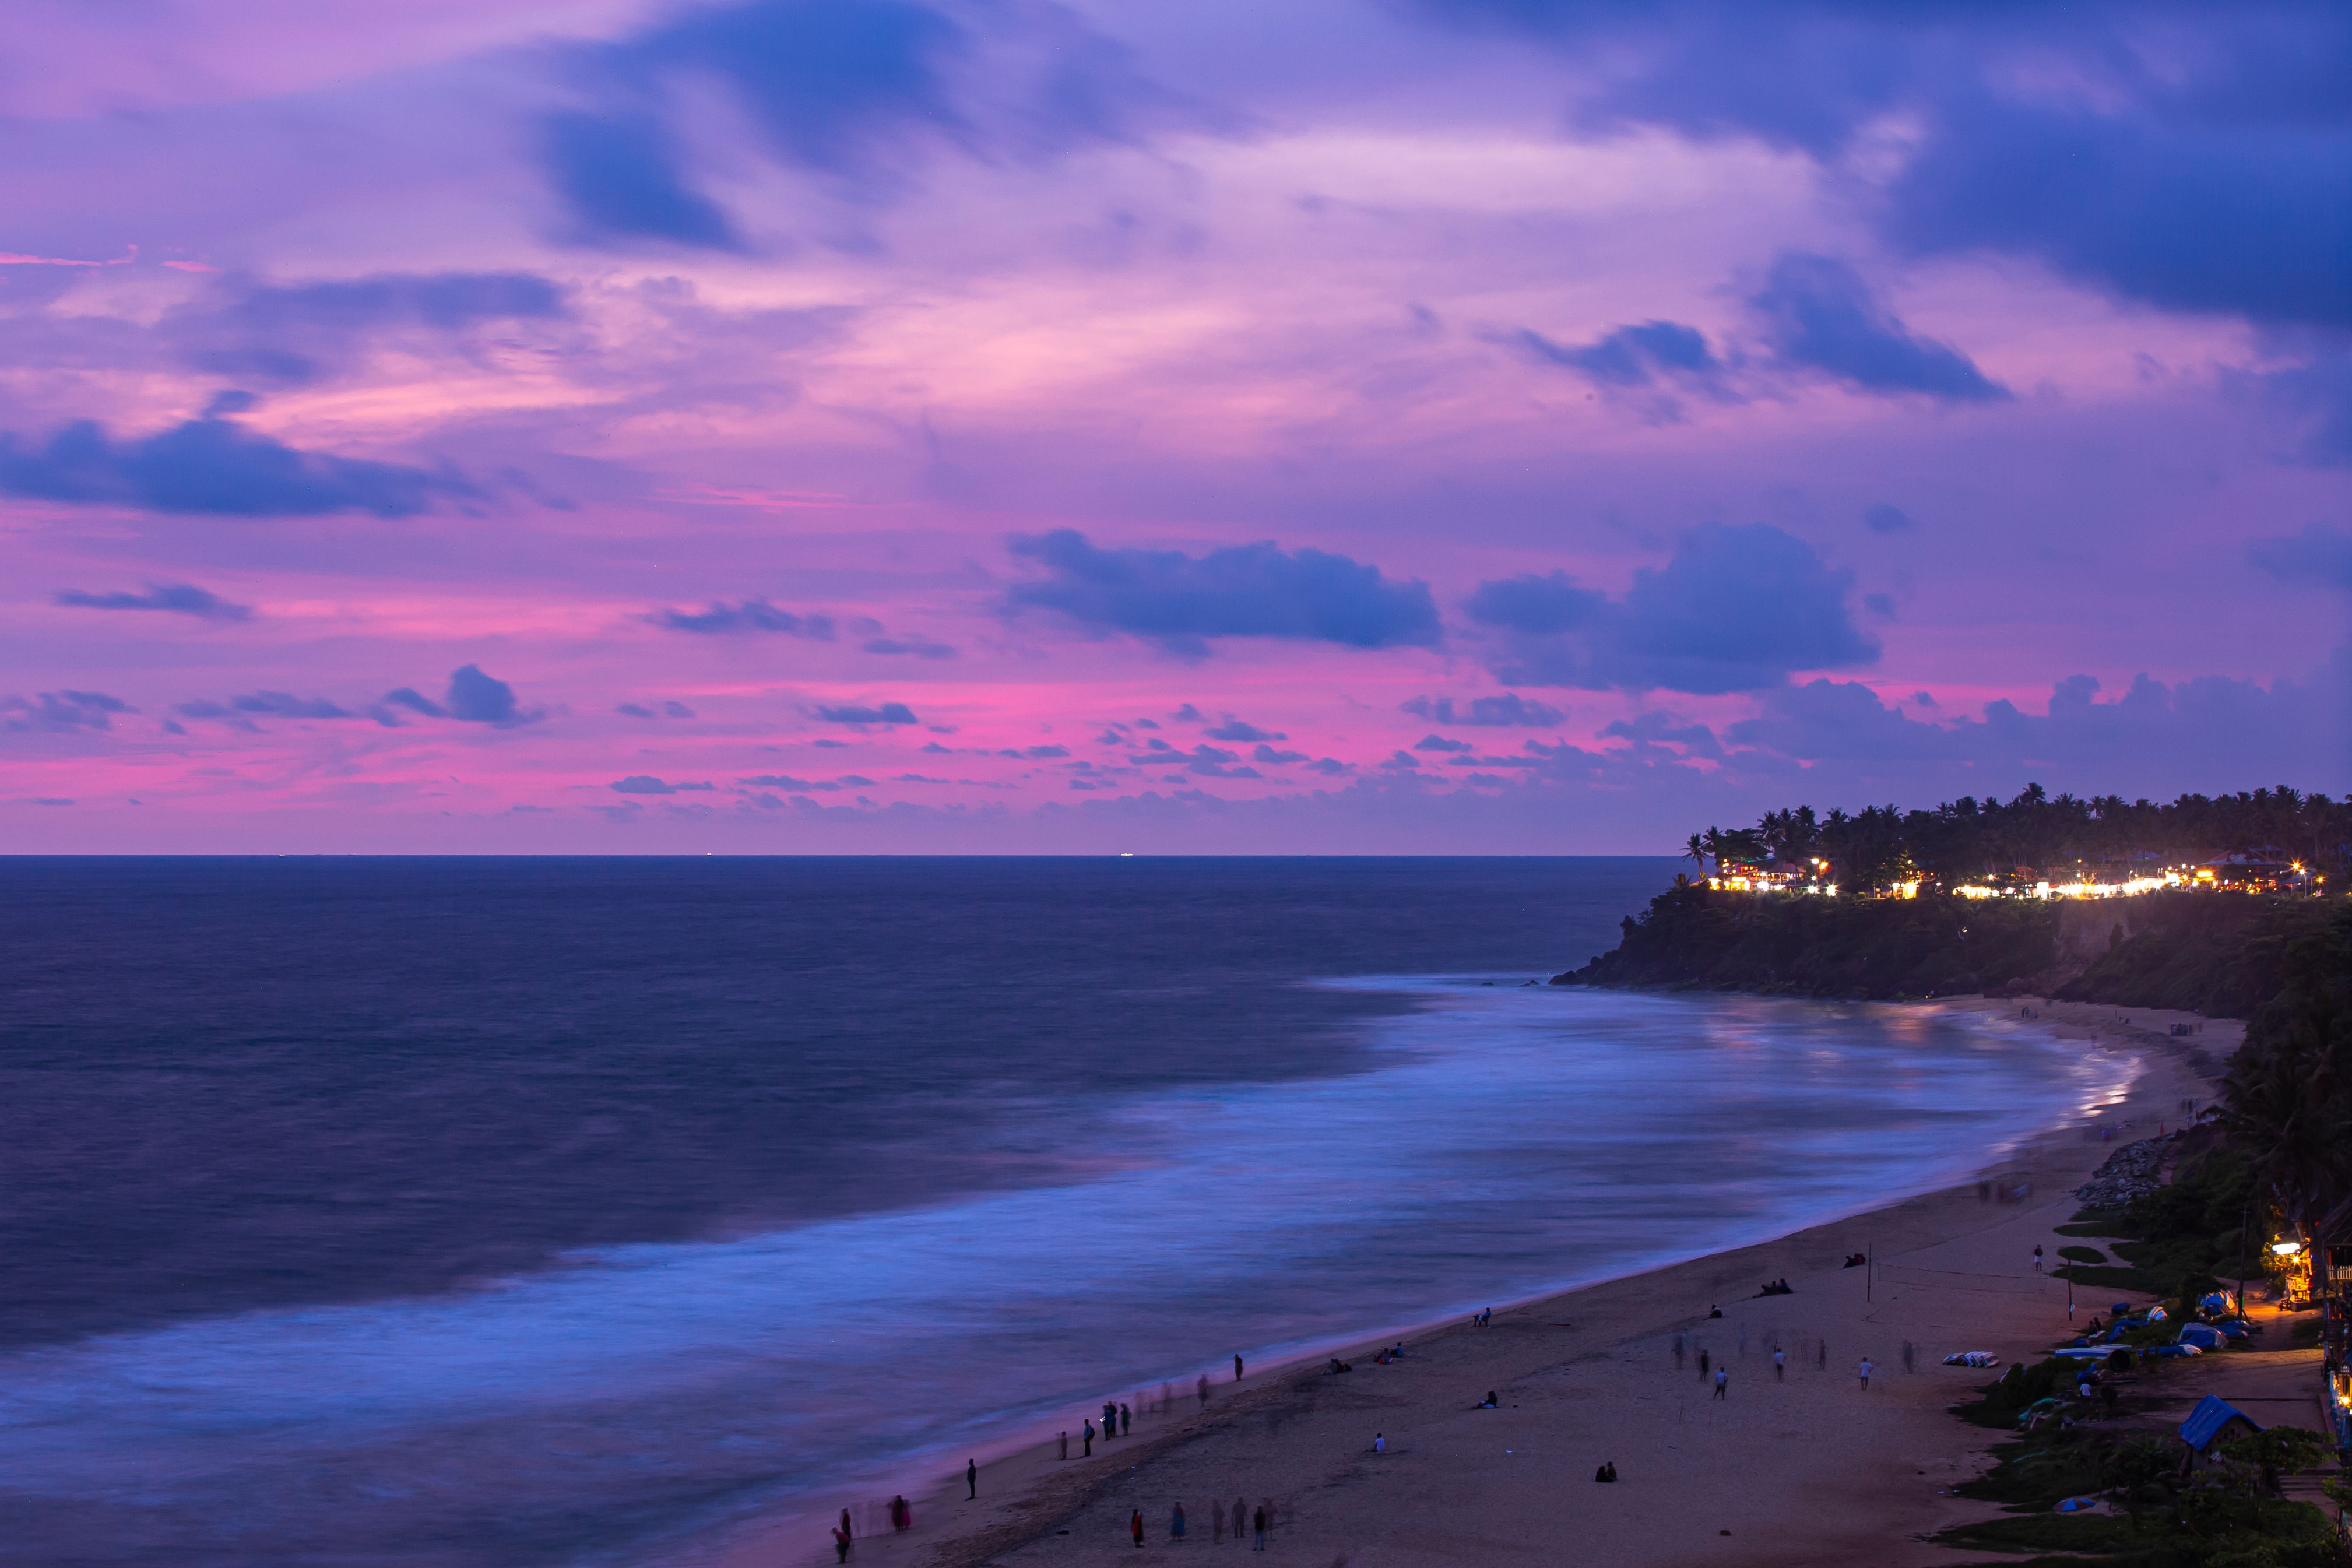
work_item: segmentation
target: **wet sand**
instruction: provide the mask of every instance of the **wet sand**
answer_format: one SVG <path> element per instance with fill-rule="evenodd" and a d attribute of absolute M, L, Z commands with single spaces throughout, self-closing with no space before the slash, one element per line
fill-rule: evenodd
<path fill-rule="evenodd" d="M 1993 1435 L 1947 1413 L 1991 1374 L 1939 1364 L 1950 1351 L 1987 1349 L 2010 1361 L 2037 1358 L 2067 1329 L 2067 1285 L 2032 1266 L 2037 1243 L 2053 1266 L 2077 1185 L 2116 1147 L 2180 1121 L 2180 1101 L 2205 1103 L 2242 1026 L 2190 1016 L 2024 1000 L 1955 1004 L 2010 1014 L 2027 1005 L 2085 1048 L 2135 1052 L 2143 1065 L 2125 1100 L 2095 1119 L 2123 1129 L 2108 1142 L 2078 1120 L 2031 1141 L 1982 1173 L 2000 1187 L 2031 1189 L 2021 1203 L 1986 1201 L 1975 1182 L 1756 1245 L 1495 1311 L 1491 1328 L 1450 1325 L 1409 1336 L 1403 1361 L 1375 1365 L 1376 1344 L 1343 1353 L 1355 1370 L 1335 1376 L 1315 1365 L 1257 1369 L 1238 1386 L 1225 1374 L 1205 1411 L 1188 1396 L 1164 1416 L 1139 1414 L 1133 1436 L 1064 1463 L 1050 1442 L 983 1466 L 978 1501 L 967 1501 L 962 1476 L 916 1500 L 917 1529 L 860 1541 L 854 1561 L 935 1568 L 1181 1560 L 1251 1547 L 1213 1531 L 1210 1507 L 1271 1505 L 1274 1552 L 1321 1567 L 1573 1562 L 1601 1565 L 1866 1563 L 1889 1568 L 1967 1560 L 1916 1537 L 1994 1510 L 1948 1495 L 1950 1486 L 1986 1467 Z M 722 1555 L 725 1564 L 832 1562 L 822 1531 L 809 1542 L 804 1523 L 791 1537 L 758 1532 Z M 1729 1374 L 1723 1398 L 1699 1372 L 1700 1351 Z M 2120 1296 L 2105 1289 L 2078 1303 L 2077 1322 Z M 1758 1299 L 1761 1281 L 1786 1277 L 1795 1294 Z M 1171 1540 L 1170 1513 L 1180 1500 L 1189 1519 L 1185 1539 Z M 1130 1544 L 1129 1518 L 1139 1508 L 1147 1524 L 1143 1549 Z M 1593 1482 L 1602 1461 L 1618 1466 L 1617 1485 Z M 2166 1032 L 2174 1021 L 2204 1026 L 2186 1039 Z M 1866 1392 L 1857 1373 L 1863 1356 L 1876 1363 Z M 1871 1268 L 1841 1266 L 1854 1252 L 1872 1255 Z M 1475 1407 L 1491 1389 L 1500 1408 Z"/>

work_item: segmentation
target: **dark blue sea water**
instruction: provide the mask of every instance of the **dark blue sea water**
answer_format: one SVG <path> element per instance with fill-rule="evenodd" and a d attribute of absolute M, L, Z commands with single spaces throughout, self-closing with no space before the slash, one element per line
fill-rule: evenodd
<path fill-rule="evenodd" d="M 1260 1360 L 1769 1235 L 1966 1173 L 1999 1144 L 2110 1090 L 2113 1069 L 2024 1029 L 1933 1010 L 1590 994 L 1520 986 L 1598 952 L 1673 868 L 1656 860 L 0 860 L 0 1531 L 13 1562 L 137 1565 L 373 1563 L 456 1568 L 702 1561 L 751 1523 L 917 1487 L 956 1457 L 1244 1352 Z"/>

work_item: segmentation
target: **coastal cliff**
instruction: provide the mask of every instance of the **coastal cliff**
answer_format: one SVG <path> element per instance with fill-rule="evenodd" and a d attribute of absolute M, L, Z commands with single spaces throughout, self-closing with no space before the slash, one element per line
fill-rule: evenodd
<path fill-rule="evenodd" d="M 1748 991 L 1768 994 L 1889 999 L 2003 989 L 2050 971 L 2057 962 L 2059 922 L 2054 908 L 2036 900 L 1976 904 L 1941 897 L 1888 900 L 1753 894 L 1716 890 L 1679 879 L 1640 915 L 1624 920 L 1619 947 L 1553 979 L 1555 984 Z"/>
<path fill-rule="evenodd" d="M 1618 947 L 1552 979 L 1555 984 L 1720 990 L 1886 1000 L 1965 993 L 2049 994 L 2068 1000 L 2200 1012 L 2210 1016 L 2245 1017 L 2277 992 L 2289 949 L 2297 938 L 2326 925 L 2344 905 L 2342 899 L 2279 899 L 2183 891 L 2111 900 L 1967 900 L 1927 892 L 1911 899 L 1837 898 L 1721 891 L 1679 879 L 1640 915 L 1624 920 Z"/>

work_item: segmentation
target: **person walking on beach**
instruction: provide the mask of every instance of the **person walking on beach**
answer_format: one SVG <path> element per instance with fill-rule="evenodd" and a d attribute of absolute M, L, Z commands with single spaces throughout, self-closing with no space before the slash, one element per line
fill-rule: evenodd
<path fill-rule="evenodd" d="M 1234 1380 L 1237 1383 L 1243 1380 L 1244 1368 L 1243 1356 L 1237 1352 L 1233 1358 L 1234 1362 Z"/>
<path fill-rule="evenodd" d="M 1082 1458 L 1090 1458 L 1092 1443 L 1096 1436 L 1096 1429 L 1090 1417 L 1082 1424 L 1082 1440 L 1083 1446 Z"/>
<path fill-rule="evenodd" d="M 1713 1399 L 1723 1400 L 1727 1398 L 1727 1369 L 1717 1369 L 1714 1375 L 1714 1389 Z"/>
<path fill-rule="evenodd" d="M 976 1460 L 968 1458 L 967 1468 L 968 1500 L 976 1500 L 977 1472 Z"/>
<path fill-rule="evenodd" d="M 1232 1535 L 1238 1545 L 1244 1535 L 1246 1513 L 1244 1500 L 1238 1494 L 1234 1502 L 1231 1514 Z"/>
<path fill-rule="evenodd" d="M 1785 1365 L 1786 1358 L 1784 1351 L 1775 1347 L 1772 1355 L 1776 1382 L 1785 1382 Z"/>
<path fill-rule="evenodd" d="M 1254 1550 L 1263 1552 L 1265 1548 L 1267 1520 L 1265 1508 L 1261 1505 L 1255 1511 L 1253 1518 Z"/>
<path fill-rule="evenodd" d="M 1860 1391 L 1868 1392 L 1871 1375 L 1874 1369 L 1874 1363 L 1866 1356 L 1859 1362 Z"/>
<path fill-rule="evenodd" d="M 1131 1408 L 1122 1403 L 1118 1407 L 1121 1436 L 1131 1433 Z"/>
<path fill-rule="evenodd" d="M 1196 1387 L 1197 1395 L 1200 1405 L 1204 1409 L 1210 1401 L 1210 1382 L 1206 1374 L 1202 1373 L 1199 1377 Z"/>
<path fill-rule="evenodd" d="M 1134 1548 L 1139 1549 L 1143 1546 L 1145 1531 L 1144 1521 L 1139 1508 L 1131 1512 L 1130 1528 Z"/>
<path fill-rule="evenodd" d="M 837 1563 L 845 1563 L 848 1558 L 851 1547 L 851 1537 L 843 1527 L 836 1525 L 832 1531 L 836 1554 Z"/>
<path fill-rule="evenodd" d="M 1107 1441 L 1115 1438 L 1118 1435 L 1117 1405 L 1113 1403 L 1107 1401 L 1102 1407 L 1103 1422 L 1103 1433 Z"/>
<path fill-rule="evenodd" d="M 1067 1434 L 1066 1429 L 1063 1429 L 1058 1433 L 1059 1447 L 1059 1460 L 1067 1461 Z"/>
<path fill-rule="evenodd" d="M 888 1517 L 895 1531 L 902 1533 L 911 1526 L 911 1508 L 902 1495 L 894 1496 L 888 1509 Z"/>
<path fill-rule="evenodd" d="M 2044 1252 L 2042 1247 L 2037 1243 L 2033 1250 L 2032 1258 L 2034 1271 L 2038 1274 L 2043 1271 Z"/>
<path fill-rule="evenodd" d="M 1698 1359 L 1699 1370 L 1703 1379 L 1706 1378 L 1710 1373 L 1712 1364 L 1710 1352 L 1704 1349 L 1699 1352 Z"/>
<path fill-rule="evenodd" d="M 841 1512 L 838 1528 L 839 1531 L 843 1538 L 854 1546 L 854 1532 L 850 1510 L 845 1507 Z"/>
<path fill-rule="evenodd" d="M 1182 1541 L 1187 1531 L 1187 1522 L 1182 1503 L 1180 1499 L 1174 1503 L 1170 1523 L 1170 1534 L 1172 1541 Z"/>

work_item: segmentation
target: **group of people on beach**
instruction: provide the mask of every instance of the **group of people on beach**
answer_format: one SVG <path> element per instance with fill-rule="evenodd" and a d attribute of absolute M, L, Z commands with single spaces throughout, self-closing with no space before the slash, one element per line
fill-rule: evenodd
<path fill-rule="evenodd" d="M 845 1507 L 832 1531 L 837 1563 L 846 1563 L 854 1552 L 856 1537 L 851 1510 Z M 913 1521 L 912 1506 L 902 1494 L 895 1495 L 887 1506 L 887 1517 L 894 1532 L 903 1533 L 911 1528 Z"/>
<path fill-rule="evenodd" d="M 1222 1506 L 1213 1502 L 1209 1508 L 1213 1544 L 1223 1544 L 1229 1527 L 1232 1540 L 1237 1544 L 1242 1541 L 1246 1525 L 1254 1538 L 1254 1550 L 1265 1551 L 1272 1521 L 1270 1500 L 1263 1500 L 1253 1512 L 1247 1509 L 1244 1500 L 1238 1496 L 1233 1500 L 1229 1516 Z M 1171 1543 L 1187 1538 L 1189 1524 L 1182 1500 L 1173 1502 L 1167 1531 Z M 1139 1549 L 1145 1544 L 1148 1528 L 1141 1509 L 1131 1510 L 1129 1530 L 1133 1546 Z"/>

